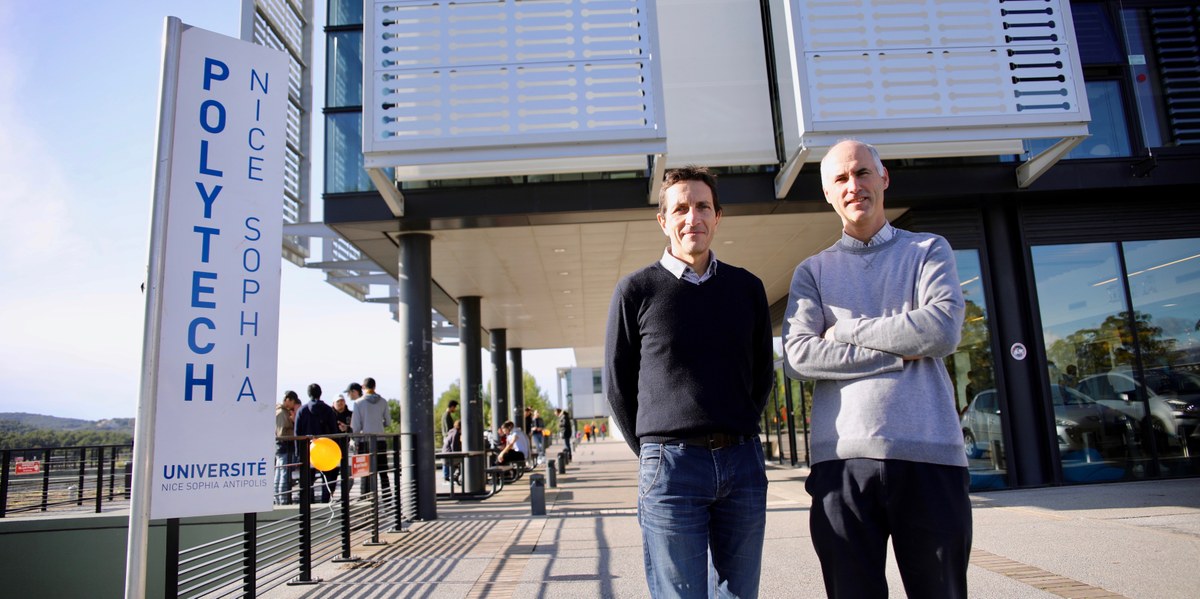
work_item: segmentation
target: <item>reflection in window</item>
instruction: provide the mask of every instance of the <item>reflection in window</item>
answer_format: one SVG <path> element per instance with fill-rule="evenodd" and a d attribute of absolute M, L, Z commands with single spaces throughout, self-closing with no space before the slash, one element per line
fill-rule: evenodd
<path fill-rule="evenodd" d="M 1067 155 L 1067 159 L 1077 159 L 1131 156 L 1131 149 L 1120 82 L 1112 80 L 1086 81 L 1087 97 L 1092 120 L 1089 126 L 1090 137 L 1086 138 Z M 1025 140 L 1026 158 L 1036 154 L 1056 143 L 1058 139 Z"/>
<path fill-rule="evenodd" d="M 964 450 L 968 458 L 973 490 L 993 489 L 1007 487 L 1004 458 L 1004 441 L 999 398 L 996 388 L 982 276 L 978 252 L 974 250 L 958 250 L 954 252 L 966 307 L 961 340 L 956 352 L 944 360 L 953 385 L 963 431 Z"/>
<path fill-rule="evenodd" d="M 1188 456 L 1200 448 L 1191 436 L 1200 420 L 1200 393 L 1192 396 L 1182 391 L 1194 378 L 1200 387 L 1200 341 L 1197 337 L 1197 315 L 1200 311 L 1200 239 L 1032 247 L 1047 358 L 1047 378 L 1052 390 L 1064 477 L 1071 482 L 1093 482 L 1151 475 L 1153 462 L 1163 475 L 1189 473 L 1195 468 Z M 1086 410 L 1057 401 L 1075 392 L 1086 398 Z M 1134 299 L 1131 311 L 1126 294 Z"/>
<path fill-rule="evenodd" d="M 360 0 L 329 0 L 328 7 L 328 26 L 359 25 L 363 24 L 363 13 L 364 3 Z"/>
<path fill-rule="evenodd" d="M 374 189 L 365 170 L 361 145 L 361 112 L 331 113 L 326 115 L 326 143 L 325 154 L 326 158 L 325 193 L 355 192 L 368 191 Z"/>
<path fill-rule="evenodd" d="M 347 32 L 331 32 L 327 37 L 327 46 L 326 107 L 353 107 L 362 105 L 362 31 L 349 31 Z"/>
<path fill-rule="evenodd" d="M 1144 369 L 1141 380 L 1153 412 L 1156 408 L 1162 414 L 1164 445 L 1158 449 L 1162 455 L 1200 455 L 1200 294 L 1200 239 L 1188 239 L 1130 242 L 1123 244 L 1127 267 L 1127 282 L 1138 326 L 1138 342 Z M 1165 464 L 1167 470 L 1179 471 L 1184 464 Z"/>

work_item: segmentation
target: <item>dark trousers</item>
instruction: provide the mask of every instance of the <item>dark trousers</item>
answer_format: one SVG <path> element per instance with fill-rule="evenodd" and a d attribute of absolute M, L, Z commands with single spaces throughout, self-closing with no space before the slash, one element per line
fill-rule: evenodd
<path fill-rule="evenodd" d="M 372 471 L 377 472 L 381 482 L 381 489 L 387 489 L 390 487 L 389 475 L 385 472 L 388 468 L 387 453 L 387 442 L 384 440 L 375 439 L 375 450 L 372 456 Z M 365 493 L 373 491 L 372 480 L 371 476 L 361 478 L 360 488 L 360 492 Z M 370 441 L 364 440 L 362 444 L 367 445 Z"/>
<path fill-rule="evenodd" d="M 967 574 L 972 536 L 971 506 L 968 493 L 969 479 L 967 468 L 896 460 L 852 459 L 815 463 L 806 482 L 806 489 L 813 499 L 810 520 L 812 540 L 822 568 L 827 595 L 832 598 L 887 598 L 888 592 L 885 570 L 887 539 L 891 537 L 899 571 L 908 597 L 967 599 Z"/>

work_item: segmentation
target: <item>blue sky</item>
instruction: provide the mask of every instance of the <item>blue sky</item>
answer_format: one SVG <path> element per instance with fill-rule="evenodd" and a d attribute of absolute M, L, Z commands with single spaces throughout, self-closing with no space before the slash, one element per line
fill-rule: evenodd
<path fill-rule="evenodd" d="M 0 412 L 29 412 L 88 419 L 130 417 L 137 413 L 144 307 L 140 286 L 145 277 L 163 22 L 166 16 L 179 16 L 185 23 L 235 37 L 239 35 L 240 0 L 174 1 L 83 1 L 4 0 L 0 5 Z M 399 350 L 403 332 L 384 305 L 360 303 L 323 282 L 323 273 L 284 263 L 281 290 L 279 388 L 302 391 L 311 382 L 321 383 L 327 394 L 365 376 L 375 376 L 384 397 L 399 397 Z M 574 365 L 570 350 L 526 351 L 523 363 L 554 402 L 554 368 Z M 434 362 L 435 397 L 459 377 L 459 349 L 436 347 Z M 314 172 L 314 201 L 319 204 L 320 167 Z M 314 140 L 314 165 L 320 165 L 321 139 Z M 323 56 L 323 42 L 318 40 L 315 55 Z M 322 73 L 316 73 L 318 99 Z"/>

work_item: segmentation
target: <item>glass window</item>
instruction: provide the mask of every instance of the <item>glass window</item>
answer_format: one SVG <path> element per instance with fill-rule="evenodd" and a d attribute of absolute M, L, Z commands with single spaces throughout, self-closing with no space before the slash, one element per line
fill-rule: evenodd
<path fill-rule="evenodd" d="M 1138 345 L 1144 369 L 1142 379 L 1134 383 L 1144 385 L 1152 413 L 1162 425 L 1159 438 L 1164 442 L 1157 448 L 1167 474 L 1191 472 L 1195 465 L 1183 457 L 1200 453 L 1200 315 L 1200 238 L 1130 242 L 1123 244 L 1127 270 L 1127 283 L 1133 303 Z"/>
<path fill-rule="evenodd" d="M 956 352 L 944 360 L 954 388 L 964 439 L 964 450 L 968 458 L 972 490 L 979 490 L 1003 488 L 1007 486 L 1004 439 L 999 398 L 996 390 L 987 311 L 979 255 L 976 250 L 956 250 L 955 255 L 959 278 L 966 306 L 961 340 Z"/>
<path fill-rule="evenodd" d="M 353 107 L 362 105 L 362 32 L 356 31 L 330 32 L 327 37 L 326 107 Z"/>
<path fill-rule="evenodd" d="M 364 2 L 361 0 L 329 0 L 328 5 L 328 26 L 356 25 L 361 25 L 363 22 L 363 12 Z"/>
<path fill-rule="evenodd" d="M 1129 369 L 1134 360 L 1131 348 L 1122 339 L 1121 333 L 1126 309 L 1116 243 L 1034 246 L 1032 253 L 1047 358 L 1046 375 L 1050 386 L 1056 433 L 1064 480 L 1071 482 L 1094 482 L 1123 479 L 1130 473 L 1125 459 L 1141 452 L 1132 435 L 1134 423 L 1145 414 L 1137 402 L 1123 400 L 1111 394 L 1096 393 L 1099 387 L 1108 383 L 1110 372 Z M 1138 465 L 1139 473 L 1146 467 Z"/>
<path fill-rule="evenodd" d="M 1033 247 L 1032 251 L 1047 359 L 1046 375 L 1051 390 L 1065 481 L 1092 482 L 1150 475 L 1152 460 L 1162 475 L 1192 473 L 1196 467 L 1188 455 L 1200 450 L 1200 436 L 1195 437 L 1200 419 L 1200 336 L 1196 314 L 1200 311 L 1200 239 L 1185 239 Z"/>
<path fill-rule="evenodd" d="M 1065 158 L 1076 159 L 1132 156 L 1120 81 L 1113 80 L 1099 80 L 1085 82 L 1092 121 L 1089 125 L 1090 136 L 1073 149 Z M 1056 143 L 1057 139 L 1025 140 L 1026 157 L 1034 155 Z"/>
<path fill-rule="evenodd" d="M 1163 147 L 1165 138 L 1169 137 L 1166 117 L 1163 110 L 1164 105 L 1163 92 L 1159 75 L 1159 67 L 1158 56 L 1148 41 L 1152 38 L 1145 9 L 1124 9 L 1120 12 L 1129 52 L 1129 77 L 1138 114 L 1138 120 L 1146 146 L 1152 148 Z"/>
<path fill-rule="evenodd" d="M 1072 3 L 1071 8 L 1080 58 L 1084 65 L 1107 64 L 1124 64 L 1123 53 L 1119 46 L 1120 40 L 1116 35 L 1106 11 L 1107 5 L 1100 3 Z"/>
<path fill-rule="evenodd" d="M 331 193 L 368 191 L 374 188 L 364 168 L 361 135 L 361 113 L 355 112 L 331 113 L 326 115 L 325 180 L 325 193 Z"/>

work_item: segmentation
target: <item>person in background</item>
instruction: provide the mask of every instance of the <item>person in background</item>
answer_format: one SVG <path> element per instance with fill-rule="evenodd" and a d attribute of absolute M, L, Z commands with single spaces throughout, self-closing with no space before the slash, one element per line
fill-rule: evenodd
<path fill-rule="evenodd" d="M 322 390 L 319 384 L 314 383 L 309 385 L 308 390 L 309 401 L 299 408 L 296 415 L 294 432 L 297 437 L 317 437 L 337 434 L 337 420 L 333 409 L 321 399 Z M 335 468 L 325 473 L 312 469 L 314 485 L 320 486 L 321 492 L 321 503 L 328 503 L 332 489 L 329 483 L 330 477 L 335 481 L 341 468 Z M 313 496 L 313 489 L 309 488 L 303 490 L 311 500 Z"/>
<path fill-rule="evenodd" d="M 376 381 L 371 377 L 366 377 L 360 387 L 353 382 L 348 388 L 354 395 L 361 391 L 362 395 L 356 399 L 352 420 L 352 428 L 357 433 L 365 435 L 383 435 L 391 422 L 390 409 L 386 400 L 376 393 Z M 390 482 L 388 474 L 387 447 L 386 439 L 376 437 L 373 446 L 368 440 L 364 449 L 372 453 L 372 471 L 377 472 L 381 482 L 381 489 L 390 489 Z M 372 477 L 363 477 L 359 490 L 364 493 L 373 491 Z"/>
<path fill-rule="evenodd" d="M 570 455 L 572 447 L 572 438 L 574 434 L 573 424 L 569 412 L 560 408 L 556 408 L 555 413 L 558 420 L 558 428 L 563 440 L 566 453 Z"/>
<path fill-rule="evenodd" d="M 497 456 L 497 464 L 510 464 L 519 465 L 524 463 L 530 454 L 530 447 L 528 437 L 519 429 L 515 428 L 515 424 L 511 421 L 506 421 L 501 428 L 504 432 L 506 436 L 506 442 L 505 446 Z"/>
<path fill-rule="evenodd" d="M 533 410 L 531 418 L 531 427 L 528 434 L 533 443 L 533 447 L 537 457 L 535 463 L 540 464 L 544 463 L 545 441 L 544 433 L 545 427 L 545 422 L 540 416 L 540 410 Z"/>
<path fill-rule="evenodd" d="M 275 504 L 284 505 L 293 504 L 292 483 L 292 474 L 295 468 L 296 458 L 295 442 L 279 440 L 279 437 L 292 436 L 295 429 L 295 412 L 300 407 L 301 403 L 296 392 L 292 390 L 287 390 L 284 395 L 282 402 L 277 405 L 275 415 L 275 430 L 276 442 L 274 486 L 275 490 Z"/>
<path fill-rule="evenodd" d="M 351 432 L 352 410 L 348 407 L 346 399 L 343 395 L 339 395 L 333 405 L 338 426 L 338 432 L 345 433 Z"/>
<path fill-rule="evenodd" d="M 441 422 L 442 426 L 443 442 L 444 443 L 445 438 L 456 425 L 455 413 L 457 412 L 459 405 L 458 400 L 450 400 L 448 404 L 447 408 L 443 414 Z M 451 477 L 451 471 L 450 460 L 443 460 L 443 479 L 448 482 Z"/>

